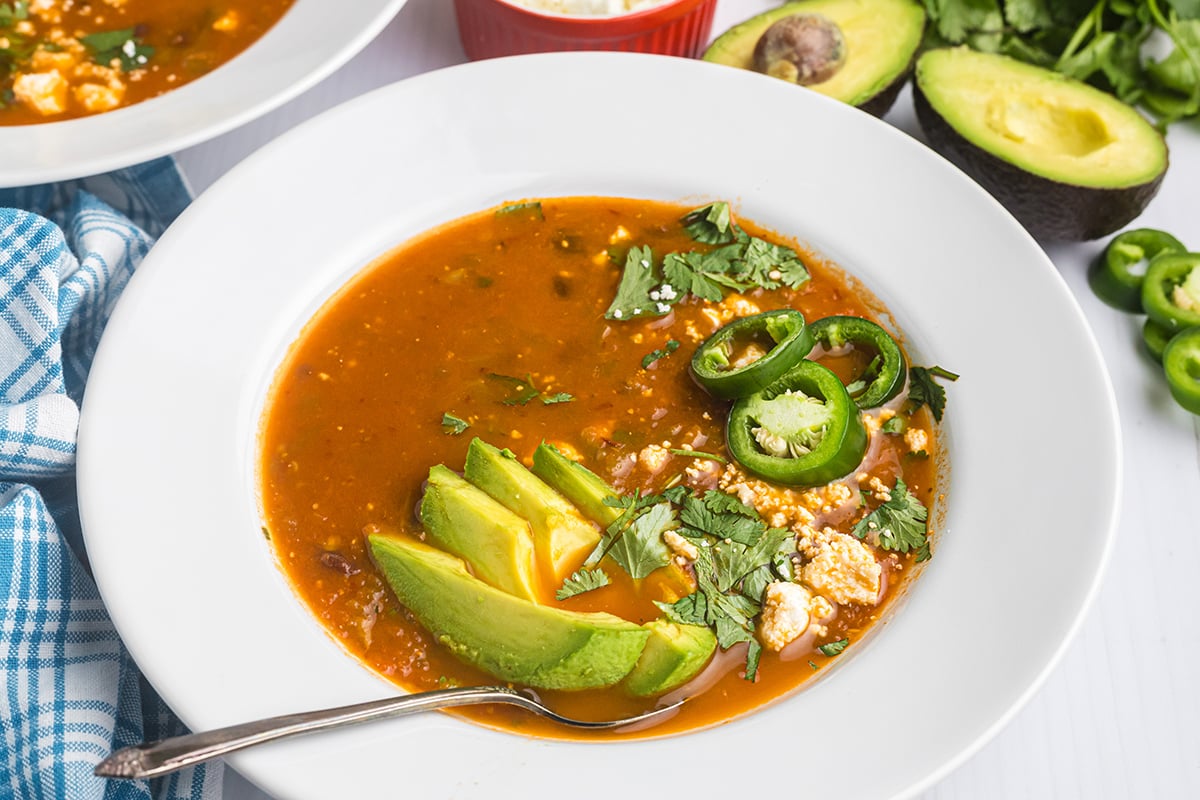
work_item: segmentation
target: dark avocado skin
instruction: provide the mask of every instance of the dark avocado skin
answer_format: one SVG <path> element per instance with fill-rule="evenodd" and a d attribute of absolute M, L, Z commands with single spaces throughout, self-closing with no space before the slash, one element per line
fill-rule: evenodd
<path fill-rule="evenodd" d="M 974 179 L 1012 213 L 1038 241 L 1084 241 L 1103 237 L 1122 228 L 1139 216 L 1158 191 L 1167 169 L 1150 182 L 1130 187 L 1108 188 L 1085 187 L 1058 182 L 1032 174 L 971 143 L 937 114 L 914 80 L 913 95 L 917 119 L 931 146 Z"/>
<path fill-rule="evenodd" d="M 899 75 L 893 82 L 869 99 L 856 107 L 861 110 L 882 119 L 892 107 L 911 75 L 915 58 L 906 70 Z"/>

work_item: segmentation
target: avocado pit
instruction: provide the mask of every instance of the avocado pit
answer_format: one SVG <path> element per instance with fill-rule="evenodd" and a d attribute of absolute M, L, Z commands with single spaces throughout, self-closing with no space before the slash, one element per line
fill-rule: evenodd
<path fill-rule="evenodd" d="M 830 79 L 841 69 L 846 59 L 845 39 L 839 26 L 824 16 L 817 14 L 795 14 L 783 18 L 770 25 L 757 42 L 753 56 L 753 64 L 756 71 L 805 86 L 824 82 Z"/>

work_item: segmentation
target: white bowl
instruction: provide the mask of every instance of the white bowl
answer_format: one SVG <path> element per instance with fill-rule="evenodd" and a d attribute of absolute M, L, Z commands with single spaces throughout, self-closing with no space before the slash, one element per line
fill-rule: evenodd
<path fill-rule="evenodd" d="M 516 57 L 451 67 L 375 91 L 312 120 L 254 154 L 201 196 L 162 237 L 128 287 L 106 331 L 89 381 L 80 430 L 79 491 L 86 541 L 100 589 L 136 661 L 171 706 L 195 729 L 375 698 L 394 688 L 346 655 L 293 595 L 262 535 L 255 479 L 256 432 L 271 374 L 300 327 L 336 288 L 377 254 L 430 226 L 513 198 L 581 194 L 734 201 L 738 214 L 805 241 L 862 279 L 889 307 L 921 363 L 953 369 L 944 431 L 951 473 L 944 523 L 932 560 L 895 618 L 824 680 L 764 710 L 708 730 L 656 740 L 599 744 L 538 740 L 490 730 L 438 713 L 276 744 L 237 755 L 233 766 L 274 795 L 292 798 L 372 796 L 606 798 L 628 780 L 640 796 L 732 796 L 753 779 L 870 800 L 909 796 L 941 777 L 993 735 L 1037 688 L 1066 647 L 1098 585 L 1115 529 L 1121 464 L 1115 402 L 1097 347 L 1067 286 L 1035 242 L 990 196 L 925 146 L 861 111 L 762 76 L 696 61 L 627 54 L 573 53 Z"/>
<path fill-rule="evenodd" d="M 92 175 L 142 162 L 195 145 L 246 123 L 290 100 L 334 71 L 370 42 L 402 7 L 406 0 L 297 0 L 281 20 L 241 54 L 208 75 L 158 97 L 128 107 L 80 119 L 23 126 L 0 126 L 0 188 L 37 184 Z"/>

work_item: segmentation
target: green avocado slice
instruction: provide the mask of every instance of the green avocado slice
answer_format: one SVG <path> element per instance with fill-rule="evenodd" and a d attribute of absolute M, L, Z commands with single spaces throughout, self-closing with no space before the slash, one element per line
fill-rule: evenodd
<path fill-rule="evenodd" d="M 634 668 L 651 632 L 641 626 L 604 612 L 574 612 L 535 604 L 495 588 L 472 576 L 462 560 L 420 542 L 377 534 L 367 536 L 371 553 L 397 598 L 436 639 L 460 659 L 504 681 L 545 689 L 578 690 L 611 686 L 621 681 Z"/>
<path fill-rule="evenodd" d="M 511 452 L 501 450 L 477 438 L 469 444 L 464 474 L 467 479 L 512 511 L 528 521 L 532 529 L 535 553 L 540 561 L 549 569 L 555 586 L 578 568 L 600 541 L 600 531 L 584 518 L 574 505 L 531 472 Z"/>
<path fill-rule="evenodd" d="M 914 100 L 918 120 L 931 146 L 978 181 L 1039 239 L 1072 240 L 1092 239 L 1112 233 L 1136 218 L 1155 195 L 1168 166 L 1167 146 L 1161 134 L 1135 109 L 1107 93 L 1059 73 L 1003 56 L 958 47 L 929 50 L 918 59 L 915 73 Z"/>
<path fill-rule="evenodd" d="M 706 61 L 752 70 L 754 50 L 763 33 L 773 24 L 786 17 L 799 14 L 816 14 L 826 18 L 841 28 L 846 54 L 844 65 L 830 79 L 805 87 L 882 117 L 891 106 L 907 78 L 924 32 L 926 17 L 923 6 L 914 0 L 801 0 L 785 4 L 738 24 L 714 40 L 702 57 Z"/>
<path fill-rule="evenodd" d="M 616 499 L 619 493 L 607 484 L 604 480 L 581 464 L 566 456 L 549 444 L 543 443 L 534 451 L 532 472 L 578 507 L 588 518 L 605 527 L 611 524 L 621 516 L 623 509 L 605 503 L 605 499 Z"/>
<path fill-rule="evenodd" d="M 706 665 L 715 651 L 717 643 L 716 635 L 707 627 L 677 624 L 665 619 L 658 619 L 643 625 L 651 633 L 641 657 L 624 683 L 625 688 L 633 695 L 641 697 L 658 695 L 679 687 L 697 675 Z"/>
<path fill-rule="evenodd" d="M 420 518 L 430 542 L 467 561 L 476 576 L 495 587 L 517 596 L 536 602 L 538 598 L 533 542 L 529 524 L 490 496 L 445 466 L 438 465 L 431 468 L 419 512 Z"/>

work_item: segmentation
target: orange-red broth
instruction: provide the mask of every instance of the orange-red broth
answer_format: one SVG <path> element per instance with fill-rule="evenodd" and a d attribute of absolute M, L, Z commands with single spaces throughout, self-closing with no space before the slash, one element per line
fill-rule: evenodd
<path fill-rule="evenodd" d="M 659 254 L 696 247 L 678 222 L 687 206 L 631 199 L 567 198 L 541 201 L 542 215 L 483 212 L 450 223 L 407 242 L 376 261 L 332 298 L 305 329 L 279 370 L 265 416 L 261 439 L 261 491 L 269 538 L 294 589 L 333 637 L 354 657 L 410 691 L 497 682 L 460 662 L 436 644 L 397 601 L 366 553 L 365 532 L 382 529 L 420 538 L 416 510 L 429 466 L 441 463 L 460 471 L 472 435 L 511 450 L 527 463 L 542 440 L 562 444 L 623 493 L 658 491 L 680 476 L 699 490 L 716 486 L 715 475 L 686 476 L 695 459 L 674 455 L 655 473 L 630 458 L 652 443 L 725 454 L 723 428 L 726 408 L 692 383 L 687 367 L 699 335 L 713 331 L 712 304 L 687 299 L 667 317 L 617 323 L 603 319 L 621 272 L 605 253 L 647 243 Z M 848 637 L 852 644 L 883 617 L 913 571 L 913 555 L 881 554 L 884 590 L 878 606 L 840 606 L 824 637 L 803 639 L 780 653 L 764 652 L 756 682 L 743 679 L 744 650 L 719 653 L 695 685 L 708 687 L 666 722 L 631 735 L 656 735 L 707 726 L 745 713 L 789 692 L 832 664 L 815 646 Z M 742 222 L 747 232 L 792 246 L 803 255 L 813 278 L 799 290 L 751 291 L 743 298 L 726 298 L 726 314 L 743 299 L 764 310 L 790 305 L 812 320 L 836 313 L 878 318 L 881 308 L 861 285 L 835 267 L 792 243 Z M 861 470 L 891 486 L 899 475 L 927 507 L 936 498 L 936 439 L 926 411 L 910 421 L 929 432 L 928 457 L 913 457 L 899 436 L 881 436 Z M 662 614 L 651 602 L 664 587 L 651 577 L 642 596 L 615 570 L 612 585 L 559 602 L 550 593 L 543 601 L 576 610 L 606 610 L 640 623 Z M 634 700 L 618 688 L 580 692 L 542 692 L 544 699 L 561 712 L 591 719 L 628 715 L 654 706 L 655 700 Z M 573 735 L 516 710 L 494 707 L 457 712 L 490 726 L 547 736 Z M 505 405 L 508 388 L 486 375 L 530 376 L 542 394 L 570 393 L 572 403 Z M 677 352 L 642 369 L 641 359 L 673 338 L 683 343 Z M 463 435 L 448 435 L 441 424 L 445 411 L 471 423 Z M 851 357 L 824 360 L 847 379 Z M 848 532 L 860 510 L 834 526 Z M 631 236 L 614 244 L 614 234 L 622 226 Z M 878 504 L 864 487 L 865 509 Z"/>

